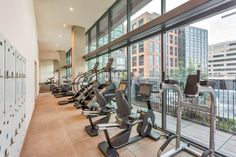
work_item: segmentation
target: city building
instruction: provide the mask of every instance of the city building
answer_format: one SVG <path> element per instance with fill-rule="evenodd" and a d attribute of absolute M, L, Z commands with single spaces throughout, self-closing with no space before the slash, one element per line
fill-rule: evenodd
<path fill-rule="evenodd" d="M 235 79 L 236 75 L 236 62 L 235 64 L 236 56 L 236 39 L 235 41 L 231 41 L 215 44 L 209 46 L 209 50 L 208 59 L 209 57 L 208 63 L 209 78 L 214 78 Z"/>
<path fill-rule="evenodd" d="M 131 57 L 132 61 L 131 68 L 133 73 L 138 73 L 140 77 L 149 78 L 154 78 L 154 77 L 158 79 L 160 78 L 161 64 L 161 49 L 160 45 L 161 45 L 160 37 L 158 34 L 157 36 L 141 41 L 132 45 L 131 48 Z M 167 70 L 166 68 L 167 73 L 169 73 L 173 72 L 174 68 L 178 66 L 178 35 L 177 31 L 169 31 L 167 34 L 167 39 L 166 46 L 167 44 L 166 52 L 167 60 L 166 58 Z M 131 20 L 131 24 L 132 30 L 133 30 L 147 22 L 150 21 L 159 16 L 157 13 L 152 13 L 146 12 L 141 15 L 132 21 Z"/>
<path fill-rule="evenodd" d="M 220 79 L 231 80 L 236 78 L 236 62 L 235 64 L 236 56 L 236 12 L 232 12 L 223 16 L 216 20 L 211 22 L 210 27 L 211 42 L 209 46 L 209 53 L 208 55 L 209 61 L 208 63 L 209 77 L 213 79 Z"/>
<path fill-rule="evenodd" d="M 178 29 L 178 42 L 179 40 L 178 49 L 179 53 L 178 54 L 179 62 L 180 66 L 182 66 L 186 69 L 189 67 L 194 66 L 195 69 L 200 69 L 203 73 L 207 73 L 208 59 L 208 32 L 207 30 L 196 27 L 191 26 L 187 26 L 182 28 Z"/>

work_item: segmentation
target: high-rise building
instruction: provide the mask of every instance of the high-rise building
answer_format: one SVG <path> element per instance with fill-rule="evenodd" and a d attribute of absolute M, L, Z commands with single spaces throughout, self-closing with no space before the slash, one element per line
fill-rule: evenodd
<path fill-rule="evenodd" d="M 179 54 L 178 52 L 179 58 L 179 62 L 180 66 L 184 66 L 186 70 L 189 67 L 194 66 L 195 69 L 198 69 L 205 73 L 207 73 L 208 59 L 208 32 L 207 30 L 191 26 L 189 26 L 178 29 L 178 39 L 179 43 L 178 46 Z"/>
<path fill-rule="evenodd" d="M 236 56 L 236 12 L 232 12 L 234 13 L 227 14 L 216 20 L 211 22 L 210 27 L 211 43 L 209 46 L 209 52 L 208 56 L 209 58 L 208 67 L 209 73 L 209 77 L 213 79 L 235 79 L 236 75 L 236 62 L 235 64 Z"/>
<path fill-rule="evenodd" d="M 131 55 L 132 65 L 131 63 L 132 72 L 136 73 L 140 73 L 139 74 L 140 77 L 151 78 L 155 77 L 156 78 L 160 78 L 161 60 L 161 49 L 160 44 L 161 46 L 160 36 L 158 35 L 140 42 L 136 43 L 131 46 Z M 178 59 L 178 35 L 177 31 L 169 31 L 167 34 L 167 49 L 166 47 L 167 53 L 166 58 L 167 70 L 168 72 L 172 72 L 175 67 L 177 67 Z M 131 22 L 131 30 L 133 30 L 138 27 L 149 21 L 150 21 L 159 16 L 157 13 L 153 13 L 145 12 Z"/>
<path fill-rule="evenodd" d="M 236 58 L 236 39 L 235 41 L 231 41 L 215 44 L 209 46 L 208 66 L 209 76 L 211 78 L 221 78 L 230 79 L 235 79 L 236 73 L 236 62 L 235 64 Z"/>

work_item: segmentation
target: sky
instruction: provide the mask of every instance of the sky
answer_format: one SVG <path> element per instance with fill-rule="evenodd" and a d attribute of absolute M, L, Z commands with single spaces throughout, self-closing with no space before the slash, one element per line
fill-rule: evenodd
<path fill-rule="evenodd" d="M 220 20 L 222 16 L 226 15 L 233 12 L 236 12 L 236 8 L 231 10 L 230 10 L 215 16 L 205 19 L 195 23 L 191 24 L 191 26 L 193 26 L 201 28 L 208 30 L 209 34 L 214 34 L 213 30 L 210 29 L 212 24 L 214 23 L 214 21 Z M 132 16 L 131 19 L 132 20 L 143 14 L 144 12 L 148 12 L 151 13 L 155 12 L 159 14 L 161 14 L 161 0 L 152 0 L 151 2 L 147 4 L 147 5 Z M 175 8 L 176 7 L 188 1 L 189 0 L 166 0 L 167 4 L 166 3 L 167 10 L 165 11 L 168 11 Z M 209 37 L 208 41 L 211 45 L 211 43 L 216 43 L 215 37 L 211 36 L 213 37 Z M 236 39 L 236 30 L 233 35 L 232 33 L 230 40 L 232 40 L 232 36 L 235 36 L 235 41 Z M 227 40 L 227 37 L 225 37 L 224 40 Z M 221 41 L 218 38 L 217 42 Z M 236 28 L 236 24 L 235 22 L 235 26 Z M 223 41 L 223 38 L 222 39 Z"/>

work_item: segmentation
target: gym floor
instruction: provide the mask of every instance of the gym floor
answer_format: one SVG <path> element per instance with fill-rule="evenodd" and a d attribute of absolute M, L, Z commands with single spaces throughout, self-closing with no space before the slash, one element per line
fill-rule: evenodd
<path fill-rule="evenodd" d="M 71 103 L 71 105 L 59 106 L 57 102 L 66 98 L 55 99 L 53 95 L 48 93 L 40 94 L 36 103 L 35 109 L 27 134 L 21 154 L 21 157 L 98 157 L 103 156 L 100 152 L 97 147 L 98 143 L 106 139 L 103 132 L 100 132 L 99 136 L 95 137 L 91 137 L 85 132 L 84 127 L 89 124 L 89 121 L 81 114 L 81 110 L 76 110 Z M 164 138 L 156 142 L 150 139 L 146 138 L 135 143 L 122 148 L 118 150 L 118 151 L 122 157 L 155 157 L 158 149 L 163 142 L 164 142 Z M 121 130 L 118 129 L 114 129 L 111 134 L 111 136 Z M 187 157 L 191 155 L 185 153 L 177 155 Z M 133 128 L 133 133 L 135 134 L 137 128 Z M 171 144 L 167 149 L 167 150 L 172 148 Z M 114 121 L 114 118 L 111 118 L 110 122 Z"/>

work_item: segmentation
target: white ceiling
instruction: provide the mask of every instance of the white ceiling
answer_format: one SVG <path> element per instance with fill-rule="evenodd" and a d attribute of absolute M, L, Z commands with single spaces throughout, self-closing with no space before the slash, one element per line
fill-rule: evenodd
<path fill-rule="evenodd" d="M 71 29 L 73 25 L 81 26 L 85 28 L 86 30 L 90 28 L 97 20 L 116 0 L 34 0 L 34 4 L 36 16 L 38 35 L 39 49 L 40 53 L 52 53 L 58 50 L 68 50 L 71 46 Z M 74 12 L 69 10 L 71 7 L 74 8 Z M 67 27 L 64 27 L 63 24 L 67 24 Z"/>

